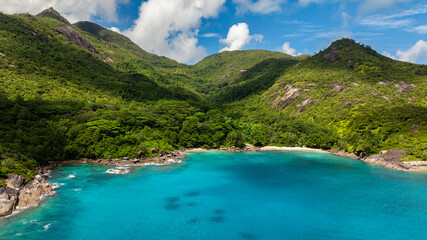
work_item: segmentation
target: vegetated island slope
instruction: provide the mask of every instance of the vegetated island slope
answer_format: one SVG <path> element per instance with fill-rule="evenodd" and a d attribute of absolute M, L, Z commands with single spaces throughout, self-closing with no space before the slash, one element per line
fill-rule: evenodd
<path fill-rule="evenodd" d="M 324 148 L 340 148 L 363 156 L 377 153 L 381 150 L 399 147 L 406 150 L 405 158 L 412 160 L 425 160 L 427 155 L 426 142 L 426 88 L 427 66 L 394 61 L 348 39 L 336 41 L 327 49 L 312 57 L 307 56 L 293 57 L 282 53 L 260 50 L 225 52 L 210 56 L 195 65 L 186 65 L 144 51 L 126 37 L 90 22 L 71 24 L 51 8 L 36 16 L 26 14 L 8 15 L 0 14 L 0 162 L 0 179 L 13 172 L 32 179 L 36 165 L 56 161 L 85 158 L 135 157 L 140 149 L 144 158 L 155 155 L 149 148 L 172 151 L 177 148 L 239 146 L 249 143 L 257 145 L 302 146 Z"/>

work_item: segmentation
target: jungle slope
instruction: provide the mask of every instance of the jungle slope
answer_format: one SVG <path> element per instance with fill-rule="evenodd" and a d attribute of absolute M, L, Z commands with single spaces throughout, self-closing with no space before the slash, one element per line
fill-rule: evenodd
<path fill-rule="evenodd" d="M 335 42 L 325 50 L 287 70 L 268 91 L 231 104 L 228 109 L 246 109 L 241 111 L 243 122 L 251 122 L 263 133 L 258 135 L 270 136 L 253 143 L 291 146 L 296 145 L 300 146 L 342 149 L 363 157 L 394 148 L 405 149 L 404 160 L 427 160 L 427 66 L 396 61 L 381 55 L 370 48 L 349 39 L 343 39 Z"/>
<path fill-rule="evenodd" d="M 5 179 L 11 171 L 31 179 L 35 175 L 35 166 L 50 162 L 85 158 L 132 157 L 151 157 L 159 154 L 151 151 L 152 147 L 162 151 L 195 147 L 214 148 L 232 146 L 242 147 L 247 142 L 255 145 L 302 146 L 328 149 L 335 148 L 365 156 L 394 148 L 406 149 L 405 157 L 411 160 L 426 160 L 426 82 L 427 66 L 395 61 L 380 55 L 370 48 L 346 39 L 335 42 L 327 49 L 314 56 L 293 57 L 282 53 L 260 50 L 225 52 L 210 56 L 195 65 L 186 65 L 144 51 L 126 37 L 89 22 L 71 24 L 51 8 L 36 16 L 26 14 L 10 15 L 0 14 L 0 111 L 0 179 Z"/>

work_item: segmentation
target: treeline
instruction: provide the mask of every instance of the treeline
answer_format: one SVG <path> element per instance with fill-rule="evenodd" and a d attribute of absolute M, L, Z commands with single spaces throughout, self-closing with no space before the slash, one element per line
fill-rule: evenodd
<path fill-rule="evenodd" d="M 36 165 L 55 161 L 88 158 L 92 159 L 114 157 L 137 157 L 140 149 L 143 157 L 153 156 L 149 148 L 154 147 L 158 149 L 172 151 L 178 148 L 192 148 L 196 147 L 215 148 L 230 146 L 243 147 L 247 142 L 261 147 L 270 144 L 293 146 L 302 146 L 326 148 L 331 148 L 336 143 L 332 132 L 293 118 L 268 119 L 255 117 L 251 120 L 227 115 L 227 109 L 209 107 L 188 102 L 163 100 L 144 104 L 130 101 L 128 105 L 90 104 L 84 102 L 70 101 L 25 100 L 19 97 L 13 100 L 8 99 L 4 94 L 0 94 L 0 109 L 2 113 L 0 117 L 0 143 L 1 149 L 0 153 L 1 165 L 0 178 L 4 178 L 8 172 L 18 172 L 22 175 L 33 177 L 33 170 Z"/>

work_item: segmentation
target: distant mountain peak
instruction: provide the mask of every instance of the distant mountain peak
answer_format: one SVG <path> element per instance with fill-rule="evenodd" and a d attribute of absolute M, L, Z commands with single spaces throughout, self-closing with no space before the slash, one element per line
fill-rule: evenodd
<path fill-rule="evenodd" d="M 352 39 L 347 38 L 343 38 L 332 42 L 330 46 L 326 49 L 315 55 L 335 64 L 342 63 L 351 67 L 352 67 L 354 63 L 360 62 L 371 61 L 375 58 L 382 58 L 383 56 L 379 54 L 374 50 L 370 46 L 359 43 Z"/>
<path fill-rule="evenodd" d="M 51 8 L 46 9 L 37 15 L 37 16 L 44 17 L 52 18 L 60 21 L 65 23 L 69 25 L 70 24 L 67 19 L 66 19 L 60 15 L 60 13 L 56 11 L 53 7 L 49 7 Z"/>

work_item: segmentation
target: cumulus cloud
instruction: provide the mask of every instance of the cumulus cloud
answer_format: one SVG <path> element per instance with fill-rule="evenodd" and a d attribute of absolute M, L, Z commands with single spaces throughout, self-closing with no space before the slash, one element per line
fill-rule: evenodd
<path fill-rule="evenodd" d="M 206 49 L 202 46 L 198 46 L 198 32 L 203 18 L 207 18 L 216 17 L 219 11 L 225 2 L 225 0 L 149 0 L 142 3 L 139 10 L 139 18 L 134 22 L 134 26 L 123 32 L 125 34 L 144 49 L 157 54 L 169 57 L 181 62 L 193 62 L 198 60 L 207 55 Z"/>
<path fill-rule="evenodd" d="M 90 20 L 94 16 L 98 16 L 102 18 L 106 21 L 113 22 L 117 21 L 118 17 L 116 12 L 119 4 L 129 3 L 129 0 L 68 0 L 64 1 L 56 0 L 0 0 L 0 11 L 10 14 L 27 12 L 32 14 L 36 14 L 50 7 L 52 7 L 59 12 L 71 22 L 75 22 L 83 20 Z"/>
<path fill-rule="evenodd" d="M 241 14 L 248 12 L 250 12 L 258 14 L 266 14 L 274 12 L 277 12 L 281 10 L 281 5 L 287 2 L 286 0 L 259 0 L 255 1 L 251 0 L 233 0 L 233 2 L 236 6 L 237 12 Z"/>
<path fill-rule="evenodd" d="M 226 39 L 220 39 L 220 43 L 221 43 L 227 46 L 220 50 L 220 52 L 225 51 L 230 51 L 239 50 L 250 43 L 253 40 L 257 42 L 261 42 L 263 38 L 263 35 L 256 34 L 254 35 L 250 35 L 249 26 L 245 23 L 239 23 L 234 25 L 230 28 Z"/>
<path fill-rule="evenodd" d="M 427 59 L 427 42 L 423 41 L 424 40 L 419 40 L 416 44 L 406 51 L 400 51 L 402 50 L 397 51 L 396 55 L 397 55 L 399 60 L 404 61 L 415 63 L 419 61 L 423 61 L 423 60 Z"/>
<path fill-rule="evenodd" d="M 398 60 L 397 57 L 385 51 L 384 52 L 383 50 L 382 55 L 390 58 L 396 60 Z"/>
<path fill-rule="evenodd" d="M 293 48 L 290 46 L 290 42 L 285 42 L 282 46 L 281 51 L 284 53 L 294 56 L 301 55 L 301 53 L 297 53 L 297 50 Z"/>
<path fill-rule="evenodd" d="M 121 33 L 120 29 L 116 27 L 113 27 L 109 28 L 110 30 L 116 32 L 117 33 Z"/>

